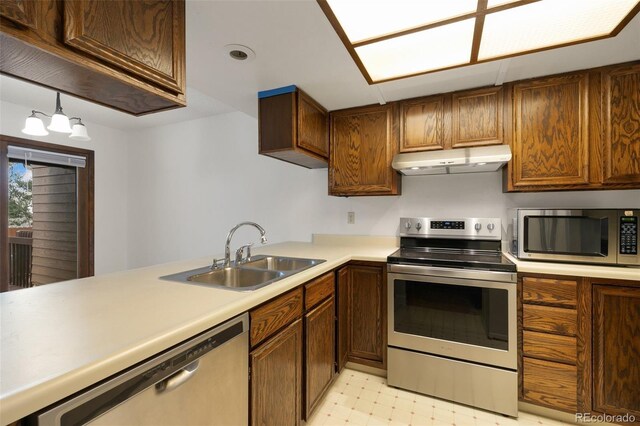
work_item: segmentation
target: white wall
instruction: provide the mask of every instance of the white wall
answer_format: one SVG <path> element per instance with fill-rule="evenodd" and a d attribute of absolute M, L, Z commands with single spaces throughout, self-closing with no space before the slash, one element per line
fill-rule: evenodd
<path fill-rule="evenodd" d="M 506 219 L 507 209 L 514 207 L 557 207 L 612 208 L 631 207 L 640 209 L 640 190 L 610 191 L 572 191 L 537 193 L 502 193 L 502 173 L 480 173 L 455 175 L 402 177 L 402 195 L 398 197 L 355 197 L 344 199 L 329 199 L 324 204 L 326 220 L 320 222 L 314 228 L 315 233 L 357 234 L 370 235 L 398 235 L 399 217 L 427 216 L 426 217 L 499 217 Z M 347 224 L 347 211 L 355 211 L 356 219 L 355 224 Z"/>
<path fill-rule="evenodd" d="M 21 133 L 26 117 L 30 115 L 32 107 L 0 101 L 0 134 L 87 149 L 95 151 L 95 273 L 100 274 L 127 269 L 127 224 L 126 220 L 127 182 L 126 154 L 128 145 L 126 133 L 83 120 L 87 127 L 92 140 L 87 142 L 78 142 L 70 140 L 66 135 L 51 133 L 47 136 L 41 137 L 29 136 Z M 55 101 L 55 96 L 52 92 L 49 102 Z M 81 115 L 81 111 L 68 111 Z"/>
<path fill-rule="evenodd" d="M 137 132 L 131 135 L 129 170 L 129 190 L 128 213 L 129 231 L 128 248 L 129 268 L 180 259 L 223 254 L 226 234 L 239 221 L 255 221 L 265 228 L 270 243 L 288 240 L 309 241 L 315 223 L 311 218 L 326 196 L 326 172 L 306 169 L 267 157 L 258 155 L 257 120 L 239 112 L 230 113 Z M 238 231 L 234 237 L 232 247 L 259 240 L 257 230 L 247 227 Z"/>
<path fill-rule="evenodd" d="M 129 267 L 139 266 L 179 259 L 222 254 L 227 231 L 238 222 L 245 220 L 256 221 L 266 228 L 270 242 L 289 240 L 308 241 L 313 233 L 372 235 L 397 235 L 399 218 L 404 216 L 477 217 L 506 217 L 507 209 L 513 207 L 640 207 L 640 190 L 536 193 L 530 194 L 503 194 L 501 173 L 491 173 L 439 176 L 403 177 L 403 196 L 383 197 L 331 197 L 327 195 L 327 169 L 311 170 L 258 155 L 257 120 L 242 113 L 237 112 L 133 133 L 130 146 L 128 219 L 129 227 Z M 232 247 L 257 240 L 257 231 L 248 228 L 236 234 Z M 347 224 L 347 211 L 356 212 L 356 224 Z"/>

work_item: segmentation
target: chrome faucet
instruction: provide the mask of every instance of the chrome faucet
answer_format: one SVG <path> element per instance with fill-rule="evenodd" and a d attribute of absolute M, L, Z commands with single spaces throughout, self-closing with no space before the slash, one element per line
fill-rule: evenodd
<path fill-rule="evenodd" d="M 241 222 L 232 228 L 228 233 L 225 245 L 225 255 L 223 267 L 227 267 L 231 266 L 231 258 L 230 245 L 233 235 L 237 229 L 244 225 L 249 225 L 253 226 L 259 230 L 261 237 L 261 243 L 266 245 L 267 239 L 265 235 L 266 231 L 261 226 L 254 222 Z M 236 254 L 236 262 L 242 261 L 242 250 L 247 247 L 248 256 L 246 257 L 250 257 L 250 252 L 249 245 L 245 245 L 240 248 Z"/>

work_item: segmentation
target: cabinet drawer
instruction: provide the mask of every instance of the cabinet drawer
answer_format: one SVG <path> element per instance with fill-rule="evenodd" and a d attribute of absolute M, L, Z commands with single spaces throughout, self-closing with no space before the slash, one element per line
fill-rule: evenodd
<path fill-rule="evenodd" d="M 308 310 L 315 306 L 320 302 L 334 293 L 335 281 L 333 272 L 330 272 L 306 284 L 305 285 L 305 309 Z"/>
<path fill-rule="evenodd" d="M 577 349 L 575 337 L 562 336 L 525 330 L 523 332 L 523 350 L 524 356 L 541 359 L 572 364 L 576 364 Z"/>
<path fill-rule="evenodd" d="M 526 330 L 538 331 L 569 336 L 575 336 L 577 327 L 577 315 L 576 310 L 570 309 L 543 306 L 535 305 L 523 304 L 523 328 Z"/>
<path fill-rule="evenodd" d="M 525 357 L 523 361 L 523 380 L 524 398 L 531 402 L 553 408 L 566 411 L 573 412 L 577 409 L 577 367 L 568 365 L 533 359 Z"/>
<path fill-rule="evenodd" d="M 560 280 L 543 278 L 527 277 L 523 277 L 523 302 L 528 302 L 564 306 L 574 308 L 576 307 L 577 294 L 576 292 L 577 282 L 573 280 Z"/>
<path fill-rule="evenodd" d="M 300 287 L 290 292 L 285 294 L 250 312 L 251 328 L 250 336 L 251 338 L 251 346 L 253 347 L 272 335 L 280 329 L 302 316 L 303 308 L 303 301 L 302 288 Z"/>

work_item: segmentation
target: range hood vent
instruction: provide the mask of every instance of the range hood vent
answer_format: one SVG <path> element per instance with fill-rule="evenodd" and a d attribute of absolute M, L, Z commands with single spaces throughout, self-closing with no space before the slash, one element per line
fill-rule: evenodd
<path fill-rule="evenodd" d="M 512 154 L 509 145 L 496 145 L 492 146 L 454 149 L 446 150 L 398 154 L 393 158 L 392 167 L 404 175 L 426 175 L 453 174 L 497 171 L 512 158 Z"/>

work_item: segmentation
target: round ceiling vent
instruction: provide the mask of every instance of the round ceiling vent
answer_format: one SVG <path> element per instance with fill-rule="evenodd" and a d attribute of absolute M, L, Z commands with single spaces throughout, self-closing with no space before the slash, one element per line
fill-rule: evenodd
<path fill-rule="evenodd" d="M 250 61 L 254 59 L 256 55 L 254 51 L 250 48 L 246 46 L 238 44 L 229 44 L 223 47 L 227 53 L 232 59 L 240 61 Z"/>

